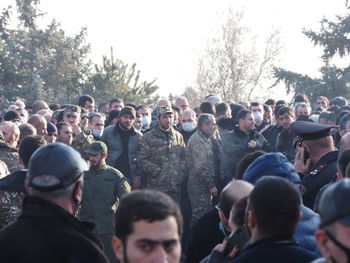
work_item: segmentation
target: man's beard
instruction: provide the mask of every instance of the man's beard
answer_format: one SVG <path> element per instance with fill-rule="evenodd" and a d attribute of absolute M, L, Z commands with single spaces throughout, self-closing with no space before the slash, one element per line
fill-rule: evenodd
<path fill-rule="evenodd" d="M 131 124 L 130 127 L 126 127 L 121 121 L 119 124 L 122 129 L 125 130 L 130 130 L 132 126 Z"/>

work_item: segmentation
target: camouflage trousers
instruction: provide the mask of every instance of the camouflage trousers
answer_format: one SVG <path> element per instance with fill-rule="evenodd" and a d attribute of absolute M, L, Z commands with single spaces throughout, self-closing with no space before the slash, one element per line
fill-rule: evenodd
<path fill-rule="evenodd" d="M 205 193 L 201 192 L 197 192 L 192 190 L 188 192 L 191 204 L 192 211 L 191 226 L 203 215 L 209 210 L 211 209 L 211 195 L 209 191 L 209 190 Z"/>

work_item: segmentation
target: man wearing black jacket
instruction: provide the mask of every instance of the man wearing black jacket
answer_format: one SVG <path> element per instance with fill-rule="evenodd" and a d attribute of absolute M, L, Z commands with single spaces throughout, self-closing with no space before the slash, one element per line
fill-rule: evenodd
<path fill-rule="evenodd" d="M 25 184 L 28 191 L 28 196 L 24 198 L 22 214 L 15 223 L 0 231 L 0 257 L 2 262 L 11 262 L 15 263 L 24 262 L 28 263 L 35 262 L 109 262 L 99 245 L 97 240 L 81 222 L 74 217 L 77 211 L 82 198 L 83 184 L 83 172 L 88 168 L 86 162 L 82 160 L 79 153 L 68 146 L 61 143 L 54 143 L 42 147 L 35 152 L 31 158 Z"/>

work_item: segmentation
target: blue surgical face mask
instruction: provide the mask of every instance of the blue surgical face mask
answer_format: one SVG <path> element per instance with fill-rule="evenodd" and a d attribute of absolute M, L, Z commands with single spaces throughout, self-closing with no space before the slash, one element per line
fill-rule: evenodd
<path fill-rule="evenodd" d="M 22 123 L 19 121 L 13 122 L 15 125 L 19 127 Z"/>
<path fill-rule="evenodd" d="M 151 123 L 152 120 L 151 117 L 150 117 L 144 116 L 146 117 L 142 117 L 141 121 L 142 123 L 142 127 L 148 127 Z"/>
<path fill-rule="evenodd" d="M 193 122 L 186 122 L 182 124 L 182 127 L 184 131 L 189 132 L 193 131 L 195 128 L 195 126 Z"/>
<path fill-rule="evenodd" d="M 101 137 L 103 133 L 103 130 L 92 130 L 92 134 L 97 137 Z"/>

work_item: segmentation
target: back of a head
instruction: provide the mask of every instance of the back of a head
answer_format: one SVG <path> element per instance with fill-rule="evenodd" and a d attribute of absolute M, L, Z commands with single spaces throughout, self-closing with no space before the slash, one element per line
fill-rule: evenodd
<path fill-rule="evenodd" d="M 304 102 L 308 104 L 309 102 L 309 100 L 306 94 L 297 94 L 294 99 L 294 104 L 302 102 Z"/>
<path fill-rule="evenodd" d="M 36 150 L 30 159 L 26 181 L 29 187 L 41 192 L 51 192 L 57 190 L 64 189 L 76 182 L 88 168 L 87 164 L 81 157 L 79 153 L 72 148 L 62 143 L 58 142 L 43 146 Z"/>
<path fill-rule="evenodd" d="M 252 211 L 256 217 L 256 221 L 259 234 L 264 237 L 278 237 L 282 236 L 290 238 L 293 236 L 298 220 L 300 212 L 301 202 L 300 194 L 295 186 L 290 182 L 282 178 L 274 176 L 266 176 L 257 182 L 253 190 L 249 196 L 248 209 Z"/>
<path fill-rule="evenodd" d="M 155 221 L 161 221 L 173 216 L 177 222 L 179 235 L 181 235 L 182 227 L 182 216 L 178 205 L 168 196 L 162 192 L 147 190 L 136 190 L 122 197 L 116 213 L 116 224 L 115 233 L 118 238 L 125 241 L 128 236 L 133 232 L 133 223 L 143 220 L 151 223 Z"/>
<path fill-rule="evenodd" d="M 255 184 L 261 178 L 269 175 L 273 175 L 281 177 L 293 183 L 294 185 L 299 186 L 300 184 L 300 178 L 298 174 L 295 170 L 293 165 L 289 162 L 285 155 L 279 152 L 275 152 L 271 153 L 268 153 L 261 156 L 254 160 L 249 166 L 246 170 L 243 175 L 243 180 Z"/>
<path fill-rule="evenodd" d="M 235 179 L 241 180 L 243 177 L 243 175 L 248 167 L 259 157 L 267 153 L 263 151 L 255 151 L 255 152 L 248 154 L 237 164 L 233 164 L 236 165 L 237 165 L 236 176 L 235 174 Z"/>
<path fill-rule="evenodd" d="M 215 106 L 216 108 L 216 116 L 222 116 L 226 114 L 226 113 L 230 111 L 230 107 L 227 103 L 223 102 L 221 103 L 220 103 Z"/>
<path fill-rule="evenodd" d="M 222 191 L 220 197 L 220 198 L 218 206 L 226 218 L 228 219 L 229 217 L 232 206 L 239 200 L 243 198 L 248 196 L 253 188 L 253 187 L 250 183 L 240 180 L 236 180 L 228 183 Z"/>
<path fill-rule="evenodd" d="M 205 113 L 215 115 L 216 113 L 215 105 L 210 102 L 203 102 L 200 106 L 199 108 L 201 112 L 201 113 Z"/>
<path fill-rule="evenodd" d="M 34 114 L 43 109 L 49 109 L 49 108 L 46 102 L 42 100 L 37 100 L 33 103 L 32 107 L 33 111 L 33 115 Z"/>
<path fill-rule="evenodd" d="M 28 119 L 27 123 L 28 123 L 35 127 L 35 128 L 39 126 L 41 123 L 45 122 L 45 118 L 42 116 L 38 114 L 34 114 Z"/>
<path fill-rule="evenodd" d="M 242 105 L 238 104 L 231 104 L 230 107 L 231 107 L 231 111 L 232 119 L 235 120 L 236 120 L 238 112 L 244 109 L 244 107 Z"/>
<path fill-rule="evenodd" d="M 19 156 L 21 159 L 25 168 L 28 168 L 29 161 L 34 152 L 40 147 L 46 145 L 47 143 L 44 138 L 44 137 L 37 135 L 33 136 L 28 136 L 23 139 L 20 144 L 19 149 Z"/>
<path fill-rule="evenodd" d="M 35 136 L 37 134 L 36 130 L 31 124 L 27 123 L 24 123 L 19 126 L 20 134 L 20 140 L 22 140 L 28 136 Z"/>

